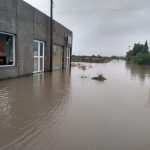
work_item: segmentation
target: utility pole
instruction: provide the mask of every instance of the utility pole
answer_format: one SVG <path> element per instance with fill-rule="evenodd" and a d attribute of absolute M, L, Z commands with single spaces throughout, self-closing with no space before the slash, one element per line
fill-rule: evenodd
<path fill-rule="evenodd" d="M 133 46 L 128 46 L 129 48 L 129 52 L 130 50 L 130 48 Z"/>
<path fill-rule="evenodd" d="M 50 71 L 54 70 L 53 69 L 53 0 L 50 0 Z"/>

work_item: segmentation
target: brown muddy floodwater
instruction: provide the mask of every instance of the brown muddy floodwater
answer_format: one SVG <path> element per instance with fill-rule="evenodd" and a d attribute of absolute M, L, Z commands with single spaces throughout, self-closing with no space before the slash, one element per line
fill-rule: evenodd
<path fill-rule="evenodd" d="M 71 77 L 67 71 L 60 72 L 59 71 L 15 79 L 0 81 L 0 150 L 150 150 L 150 67 L 143 67 L 126 65 L 124 61 L 113 61 L 107 64 L 94 64 L 85 71 L 82 70 L 77 67 L 72 67 Z M 99 73 L 103 73 L 107 80 L 103 83 L 89 79 Z M 90 78 L 85 79 L 80 78 L 83 74 Z M 91 64 L 85 64 L 88 66 Z"/>

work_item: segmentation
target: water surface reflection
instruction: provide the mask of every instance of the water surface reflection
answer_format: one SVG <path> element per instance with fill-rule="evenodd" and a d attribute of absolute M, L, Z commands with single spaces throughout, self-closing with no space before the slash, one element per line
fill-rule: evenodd
<path fill-rule="evenodd" d="M 150 66 L 142 66 L 138 65 L 128 64 L 126 62 L 126 68 L 130 71 L 132 76 L 134 77 L 132 78 L 138 77 L 141 81 L 145 81 L 146 78 L 150 78 Z"/>
<path fill-rule="evenodd" d="M 127 66 L 124 61 L 113 61 L 107 64 L 91 64 L 93 67 L 87 67 L 87 70 L 83 71 L 77 67 L 72 68 L 71 77 L 68 71 L 59 71 L 15 79 L 10 80 L 0 81 L 0 149 L 5 150 L 150 150 L 150 77 L 150 68 L 140 68 L 136 66 Z M 92 80 L 91 77 L 95 76 L 99 73 L 103 73 L 107 80 L 102 83 Z M 81 76 L 83 74 L 89 77 L 83 80 Z M 90 64 L 84 64 L 88 66 Z"/>
<path fill-rule="evenodd" d="M 57 72 L 57 71 L 52 74 L 46 73 L 47 74 L 42 74 L 16 79 L 1 81 L 0 88 L 0 145 L 0 149 L 10 149 L 19 150 L 23 148 L 26 149 L 33 149 L 30 142 L 34 145 L 34 149 L 43 149 L 43 146 L 49 145 L 50 142 L 52 147 L 53 143 L 53 134 L 57 134 L 57 128 L 63 119 L 63 115 L 67 109 L 68 104 L 70 99 L 70 75 L 66 72 Z M 40 143 L 40 145 L 36 146 L 36 143 Z"/>

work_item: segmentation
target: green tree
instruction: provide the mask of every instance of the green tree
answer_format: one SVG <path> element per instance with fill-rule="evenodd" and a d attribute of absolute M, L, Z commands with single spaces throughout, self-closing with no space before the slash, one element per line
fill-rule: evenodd
<path fill-rule="evenodd" d="M 130 62 L 143 65 L 145 64 L 146 65 L 150 65 L 150 54 L 147 40 L 143 46 L 143 44 L 139 44 L 138 42 L 138 44 L 134 44 L 133 50 L 132 50 L 128 52 L 127 51 L 126 59 L 129 63 Z"/>

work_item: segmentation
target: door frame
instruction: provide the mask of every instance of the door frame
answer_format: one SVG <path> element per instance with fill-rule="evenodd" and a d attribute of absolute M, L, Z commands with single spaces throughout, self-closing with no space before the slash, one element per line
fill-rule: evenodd
<path fill-rule="evenodd" d="M 71 50 L 68 46 L 67 48 L 67 52 L 66 55 L 67 53 L 66 58 L 66 68 L 69 68 L 70 66 L 71 54 Z"/>
<path fill-rule="evenodd" d="M 38 43 L 38 56 L 33 56 L 34 58 L 38 58 L 38 71 L 34 71 L 33 69 L 33 73 L 37 73 L 44 72 L 44 67 L 45 55 L 45 42 L 43 42 L 45 41 L 35 40 L 33 41 Z M 40 46 L 41 42 L 43 45 L 43 56 L 40 56 Z M 43 58 L 43 68 L 41 71 L 40 68 L 40 59 Z M 33 62 L 34 62 L 34 61 L 33 60 Z M 34 65 L 34 64 L 33 63 L 33 65 Z"/>

